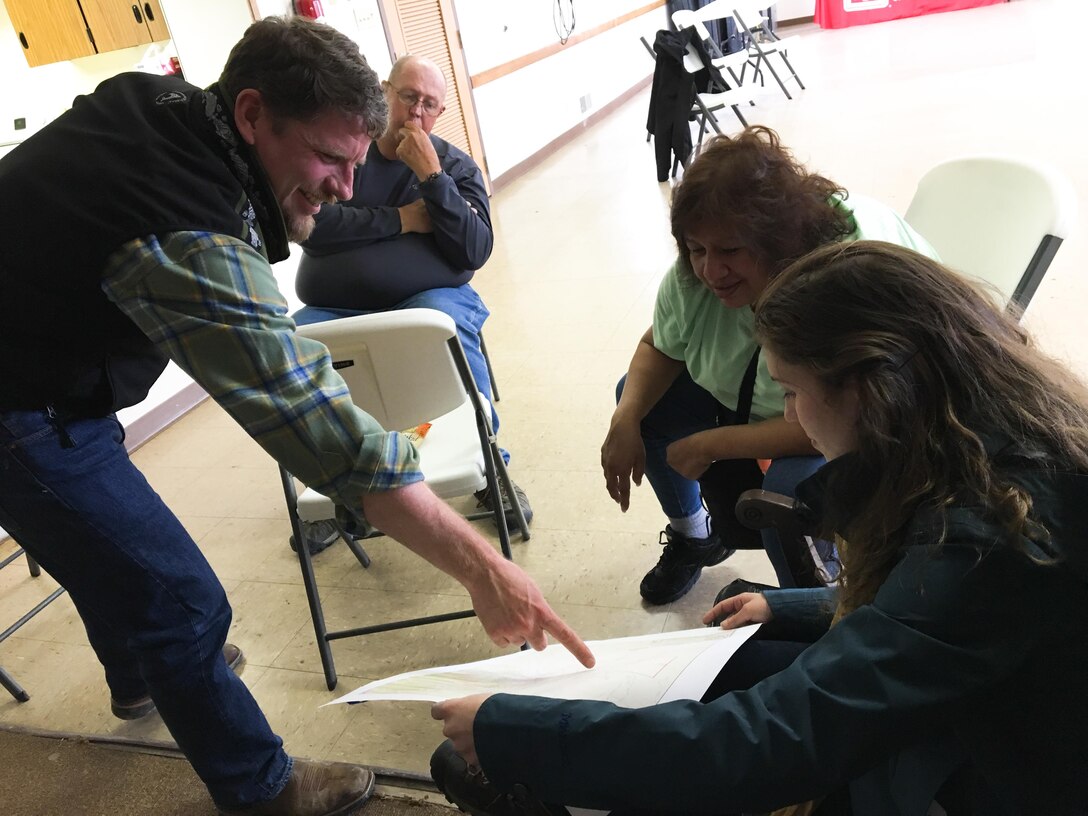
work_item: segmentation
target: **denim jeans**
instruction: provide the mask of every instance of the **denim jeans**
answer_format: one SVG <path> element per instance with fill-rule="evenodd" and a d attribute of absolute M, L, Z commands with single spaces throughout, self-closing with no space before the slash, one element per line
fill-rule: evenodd
<path fill-rule="evenodd" d="M 171 734 L 219 806 L 231 808 L 266 800 L 280 793 L 290 775 L 292 764 L 245 684 L 227 668 L 222 651 L 232 614 L 224 590 L 196 544 L 129 459 L 123 445 L 124 431 L 115 417 L 50 420 L 44 410 L 0 412 L 0 525 L 67 590 L 85 625 L 90 642 L 105 670 L 107 684 L 114 699 L 129 700 L 150 694 Z"/>
<path fill-rule="evenodd" d="M 789 569 L 778 532 L 771 527 L 757 534 L 740 524 L 735 515 L 734 509 L 737 499 L 745 490 L 761 488 L 794 497 L 796 485 L 823 465 L 825 460 L 819 456 L 782 457 L 774 460 L 765 477 L 753 460 L 722 460 L 714 463 L 698 481 L 685 478 L 667 464 L 666 450 L 671 443 L 694 433 L 736 423 L 736 415 L 694 381 L 685 368 L 642 422 L 641 428 L 646 454 L 645 474 L 667 517 L 684 518 L 697 512 L 706 503 L 716 531 L 729 547 L 765 549 L 782 587 L 791 587 L 796 584 Z M 618 383 L 616 393 L 618 402 L 626 380 L 626 374 Z"/>
<path fill-rule="evenodd" d="M 445 313 L 453 319 L 469 366 L 478 389 L 488 400 L 492 407 L 492 417 L 493 431 L 498 433 L 499 419 L 494 405 L 492 385 L 481 346 L 481 333 L 483 324 L 490 314 L 479 295 L 468 283 L 458 287 L 440 288 L 423 291 L 387 309 L 373 311 L 388 311 L 413 308 L 427 308 Z M 292 316 L 298 326 L 341 318 L 373 313 L 369 311 L 309 306 L 305 306 Z M 509 465 L 509 454 L 502 449 L 503 460 Z"/>

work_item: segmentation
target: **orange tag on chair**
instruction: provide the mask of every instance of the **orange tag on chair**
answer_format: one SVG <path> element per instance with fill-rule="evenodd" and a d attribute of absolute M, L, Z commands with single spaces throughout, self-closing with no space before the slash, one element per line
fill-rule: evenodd
<path fill-rule="evenodd" d="M 423 423 L 413 428 L 402 432 L 415 444 L 422 442 L 431 427 L 431 423 Z"/>

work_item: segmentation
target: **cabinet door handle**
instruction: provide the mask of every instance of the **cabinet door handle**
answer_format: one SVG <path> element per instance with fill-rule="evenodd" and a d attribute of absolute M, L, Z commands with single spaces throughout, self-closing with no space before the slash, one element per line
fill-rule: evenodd
<path fill-rule="evenodd" d="M 139 24 L 143 24 L 143 19 L 139 8 L 136 4 L 131 6 L 136 22 Z"/>
<path fill-rule="evenodd" d="M 29 50 L 30 47 L 28 41 L 24 32 L 19 32 L 19 39 L 22 46 L 25 50 Z"/>
<path fill-rule="evenodd" d="M 156 21 L 155 20 L 154 14 L 149 2 L 145 2 L 144 9 L 145 15 L 148 21 L 152 22 Z"/>

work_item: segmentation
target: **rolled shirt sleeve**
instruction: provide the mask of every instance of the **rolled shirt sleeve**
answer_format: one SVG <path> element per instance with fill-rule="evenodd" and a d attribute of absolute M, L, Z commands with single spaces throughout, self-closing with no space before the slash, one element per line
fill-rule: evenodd
<path fill-rule="evenodd" d="M 325 345 L 297 335 L 267 260 L 251 247 L 231 237 L 205 232 L 180 232 L 132 240 L 112 256 L 101 284 L 107 296 L 161 349 L 210 394 L 273 458 L 308 486 L 357 513 L 365 494 L 398 488 L 422 480 L 416 449 L 401 432 L 388 432 L 352 403 L 346 384 L 333 367 Z"/>

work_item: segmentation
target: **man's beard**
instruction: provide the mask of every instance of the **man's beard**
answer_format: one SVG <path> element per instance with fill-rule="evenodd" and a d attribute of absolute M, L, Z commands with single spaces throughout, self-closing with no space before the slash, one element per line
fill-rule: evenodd
<path fill-rule="evenodd" d="M 290 241 L 297 243 L 302 243 L 309 237 L 315 226 L 314 216 L 308 215 L 287 216 L 286 221 L 287 234 Z"/>

